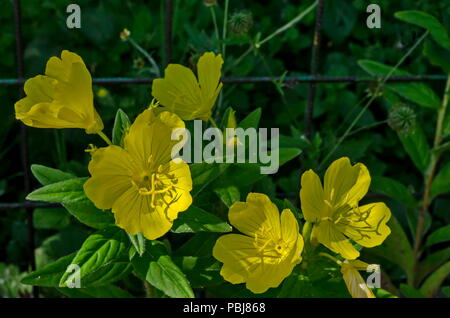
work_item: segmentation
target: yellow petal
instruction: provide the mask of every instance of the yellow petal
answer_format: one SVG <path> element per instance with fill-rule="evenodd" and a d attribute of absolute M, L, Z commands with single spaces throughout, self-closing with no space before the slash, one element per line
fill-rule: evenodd
<path fill-rule="evenodd" d="M 319 242 L 334 252 L 340 254 L 345 258 L 351 260 L 356 259 L 360 254 L 354 247 L 350 242 L 339 230 L 336 225 L 328 221 L 321 221 L 318 225 L 314 225 L 314 233 L 317 238 Z"/>
<path fill-rule="evenodd" d="M 204 102 L 203 106 L 205 107 L 204 112 L 209 112 L 210 114 L 212 108 L 223 85 L 222 83 L 219 83 L 221 76 L 221 69 L 223 64 L 223 60 L 220 54 L 216 56 L 213 52 L 207 52 L 201 56 L 199 60 L 197 65 L 198 73 L 198 77 Z"/>
<path fill-rule="evenodd" d="M 95 151 L 88 167 L 89 171 L 92 176 L 84 185 L 84 190 L 88 198 L 100 209 L 110 209 L 113 205 L 115 201 L 131 187 L 131 176 L 135 173 L 133 169 L 133 163 L 131 158 L 127 152 L 118 146 L 110 146 L 105 148 L 101 148 Z"/>
<path fill-rule="evenodd" d="M 326 171 L 324 181 L 324 190 L 326 198 L 332 206 L 337 207 L 347 204 L 347 205 L 354 206 L 365 196 L 369 188 L 371 179 L 368 169 L 363 164 L 359 163 L 352 166 L 348 157 L 343 157 L 333 162 Z"/>
<path fill-rule="evenodd" d="M 359 244 L 365 247 L 372 247 L 380 245 L 390 233 L 390 229 L 386 224 L 389 220 L 391 216 L 391 211 L 384 203 L 379 202 L 365 205 L 358 208 L 360 214 L 356 215 L 352 218 L 348 218 L 346 223 L 338 223 L 337 226 L 339 230 Z"/>
<path fill-rule="evenodd" d="M 165 164 L 171 160 L 171 152 L 174 145 L 178 143 L 178 140 L 171 141 L 172 131 L 177 128 L 185 128 L 184 123 L 179 117 L 172 113 L 168 112 L 163 112 L 157 115 L 151 109 L 147 109 L 136 118 L 124 140 L 125 148 L 133 157 L 138 159 L 140 165 L 151 170 L 161 164 Z"/>
<path fill-rule="evenodd" d="M 254 240 L 252 238 L 238 234 L 228 234 L 220 237 L 216 242 L 213 249 L 213 257 L 224 264 L 221 270 L 221 274 L 225 279 L 233 284 L 237 284 L 246 281 L 252 270 L 256 268 L 260 262 L 260 258 L 254 244 Z"/>
<path fill-rule="evenodd" d="M 308 170 L 302 174 L 301 181 L 301 188 L 300 192 L 301 208 L 306 221 L 311 222 L 318 222 L 322 218 L 328 215 L 329 207 L 325 203 L 325 197 L 322 185 L 320 179 L 316 173 L 312 170 Z"/>
<path fill-rule="evenodd" d="M 167 174 L 171 176 L 171 180 L 165 178 L 160 178 L 161 181 L 168 183 L 172 180 L 176 180 L 173 185 L 176 190 L 176 195 L 174 195 L 170 192 L 165 193 L 162 201 L 167 203 L 157 208 L 164 209 L 167 216 L 170 220 L 176 219 L 179 213 L 187 210 L 192 203 L 192 197 L 190 193 L 192 189 L 192 180 L 190 170 L 188 165 L 184 162 L 178 163 L 172 161 L 164 166 L 163 170 L 167 169 Z"/>
<path fill-rule="evenodd" d="M 255 248 L 254 239 L 240 234 L 227 234 L 218 239 L 213 249 L 213 256 L 218 260 L 224 264 L 220 272 L 224 279 L 234 284 L 246 282 L 246 287 L 255 294 L 262 293 L 273 287 L 278 287 L 285 278 L 289 276 L 297 262 L 292 261 L 292 258 L 287 258 L 283 261 L 272 263 L 264 261 L 264 257 L 261 257 L 261 252 Z"/>
<path fill-rule="evenodd" d="M 81 57 L 75 53 L 71 52 L 67 50 L 63 50 L 61 54 L 61 59 L 57 57 L 51 57 L 48 61 L 46 67 L 45 74 L 50 77 L 54 78 L 60 81 L 68 82 L 70 75 L 70 69 L 73 63 L 79 63 L 85 65 Z"/>
<path fill-rule="evenodd" d="M 54 56 L 48 61 L 46 71 L 46 76 L 39 75 L 26 81 L 24 89 L 27 96 L 15 104 L 16 118 L 23 121 L 27 125 L 39 128 L 80 128 L 85 129 L 88 134 L 97 133 L 103 129 L 103 124 L 93 105 L 92 82 L 90 74 L 81 58 L 77 55 L 68 51 L 62 51 L 62 60 Z"/>
<path fill-rule="evenodd" d="M 280 218 L 279 213 L 277 208 L 266 195 L 258 193 L 249 193 L 246 202 L 236 202 L 230 207 L 229 214 L 230 223 L 241 232 L 250 236 L 269 237 L 275 240 L 281 239 Z"/>
<path fill-rule="evenodd" d="M 172 222 L 167 217 L 161 210 L 151 208 L 151 197 L 140 195 L 138 191 L 134 188 L 130 188 L 115 201 L 111 211 L 115 214 L 116 224 L 130 234 L 134 235 L 140 232 L 149 240 L 153 240 L 159 238 L 169 231 L 172 226 Z"/>
<path fill-rule="evenodd" d="M 199 85 L 195 76 L 189 68 L 176 64 L 171 64 L 165 69 L 165 78 L 154 80 L 152 84 L 152 95 L 169 111 L 177 114 L 184 120 L 190 120 L 198 118 L 202 110 L 202 97 Z"/>
<path fill-rule="evenodd" d="M 358 271 L 352 264 L 347 261 L 341 264 L 341 272 L 343 276 L 345 283 L 349 292 L 353 298 L 375 298 L 373 292 L 369 289 L 367 285 Z"/>

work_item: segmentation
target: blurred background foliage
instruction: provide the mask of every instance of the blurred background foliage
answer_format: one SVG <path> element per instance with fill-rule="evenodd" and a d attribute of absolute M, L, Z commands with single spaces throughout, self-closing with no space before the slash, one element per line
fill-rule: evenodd
<path fill-rule="evenodd" d="M 42 73 L 48 58 L 68 49 L 82 56 L 93 77 L 152 77 L 156 73 L 146 58 L 128 42 L 121 41 L 119 34 L 125 28 L 130 30 L 132 39 L 148 52 L 162 71 L 164 67 L 164 1 L 123 0 L 75 1 L 82 9 L 82 29 L 67 29 L 66 24 L 66 7 L 72 0 L 22 0 L 22 27 L 26 78 Z M 246 190 L 259 191 L 280 199 L 289 198 L 294 206 L 299 206 L 298 197 L 300 173 L 309 168 L 318 169 L 319 164 L 361 109 L 360 101 L 374 88 L 368 83 L 336 83 L 318 84 L 314 115 L 315 132 L 310 141 L 304 137 L 304 114 L 308 92 L 308 84 L 289 85 L 281 82 L 249 84 L 225 84 L 222 103 L 217 112 L 219 120 L 226 107 L 233 107 L 239 121 L 258 107 L 262 109 L 260 127 L 280 127 L 281 146 L 303 149 L 302 155 L 283 166 L 276 175 L 263 177 Z M 367 59 L 394 66 L 424 31 L 398 20 L 393 13 L 402 10 L 422 10 L 438 18 L 448 29 L 450 25 L 450 8 L 448 1 L 388 0 L 327 0 L 325 7 L 319 73 L 332 76 L 368 75 L 358 64 L 358 60 Z M 247 50 L 250 44 L 270 34 L 311 5 L 312 1 L 270 1 L 230 0 L 230 15 L 237 14 L 251 15 L 251 20 L 231 25 L 226 41 L 225 76 L 288 76 L 309 74 L 311 50 L 314 28 L 314 13 L 309 14 L 297 24 L 250 53 L 237 64 L 237 58 Z M 376 99 L 355 127 L 362 128 L 373 125 L 374 129 L 364 129 L 346 139 L 321 168 L 340 156 L 347 156 L 368 166 L 374 180 L 369 200 L 380 200 L 380 194 L 392 194 L 382 176 L 398 181 L 402 185 L 390 184 L 403 200 L 382 197 L 392 210 L 407 241 L 413 242 L 417 210 L 413 208 L 423 193 L 423 178 L 403 146 L 398 134 L 387 124 L 376 124 L 388 118 L 394 104 L 405 101 L 384 89 L 384 98 Z M 174 0 L 172 61 L 193 67 L 201 53 L 211 50 L 219 52 L 223 42 L 217 40 L 209 8 L 201 0 Z M 89 142 L 99 142 L 93 137 L 86 137 L 81 130 L 29 129 L 30 162 L 70 171 L 79 176 L 87 176 L 88 154 L 82 151 Z M 14 118 L 14 104 L 18 97 L 17 86 L 0 86 L 0 202 L 22 202 L 24 197 L 19 141 L 19 124 Z M 38 267 L 77 250 L 89 233 L 88 229 L 73 218 L 63 209 L 36 209 L 35 216 Z M 25 212 L 21 210 L 0 210 L 0 296 L 18 297 L 29 294 L 29 289 L 13 283 L 4 285 L 5 277 L 14 282 L 28 269 L 26 256 L 27 236 Z M 95 104 L 109 132 L 119 107 L 133 118 L 148 106 L 151 100 L 151 85 L 122 85 L 94 86 Z M 0 78 L 16 78 L 14 22 L 11 0 L 0 0 Z M 405 267 L 397 266 L 406 260 L 388 260 L 379 257 L 382 251 L 365 254 L 366 260 L 378 261 L 389 279 L 384 287 L 392 293 L 406 296 L 417 295 L 418 291 L 405 285 L 407 281 Z M 450 223 L 450 198 L 445 195 L 434 201 L 426 225 L 427 234 Z M 423 44 L 400 67 L 412 74 L 444 74 L 442 69 L 429 63 L 422 53 Z M 429 109 L 407 102 L 424 134 L 426 143 L 432 144 L 436 116 Z M 366 6 L 375 2 L 382 7 L 382 29 L 366 28 Z M 423 258 L 441 251 L 437 258 L 440 264 L 448 260 L 450 252 L 445 240 L 432 245 L 424 252 Z M 444 80 L 426 83 L 441 97 L 444 87 Z M 140 290 L 131 276 L 122 283 L 130 291 Z M 220 27 L 223 20 L 223 0 L 215 10 Z M 228 292 L 222 286 L 215 291 L 215 295 Z M 46 296 L 55 296 L 55 290 L 44 290 Z M 449 155 L 444 153 L 441 162 L 448 163 Z M 224 205 L 219 208 L 224 216 L 226 209 Z M 429 268 L 437 268 L 434 261 Z M 33 189 L 38 185 L 33 179 Z"/>

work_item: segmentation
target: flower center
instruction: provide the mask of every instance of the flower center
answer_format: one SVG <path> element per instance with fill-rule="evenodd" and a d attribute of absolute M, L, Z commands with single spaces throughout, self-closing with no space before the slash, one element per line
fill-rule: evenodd
<path fill-rule="evenodd" d="M 165 201 L 165 196 L 168 195 L 169 199 L 174 197 L 176 193 L 174 186 L 177 181 L 174 176 L 163 170 L 165 169 L 160 165 L 156 171 L 144 171 L 137 175 L 133 176 L 131 182 L 137 189 L 140 195 L 145 196 L 150 196 L 150 204 L 153 209 L 157 205 L 161 205 L 162 203 L 171 204 Z"/>
<path fill-rule="evenodd" d="M 287 243 L 281 239 L 275 240 L 271 238 L 267 238 L 267 236 L 255 236 L 255 247 L 258 249 L 260 257 L 262 258 L 264 263 L 273 263 L 277 262 L 281 259 L 285 258 L 289 253 L 291 249 L 288 243 Z"/>

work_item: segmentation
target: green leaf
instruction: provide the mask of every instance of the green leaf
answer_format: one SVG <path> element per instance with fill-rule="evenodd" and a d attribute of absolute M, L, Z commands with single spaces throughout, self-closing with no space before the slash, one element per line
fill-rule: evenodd
<path fill-rule="evenodd" d="M 373 291 L 376 298 L 397 298 L 399 297 L 381 288 L 375 288 L 371 290 Z"/>
<path fill-rule="evenodd" d="M 232 229 L 230 225 L 227 222 L 212 214 L 207 212 L 200 208 L 194 206 L 190 206 L 188 210 L 179 214 L 178 217 L 174 222 L 174 224 L 171 230 L 173 232 L 178 233 L 207 232 L 230 232 Z"/>
<path fill-rule="evenodd" d="M 432 64 L 441 68 L 446 74 L 450 74 L 450 51 L 442 48 L 431 41 L 426 41 L 424 45 L 423 54 L 430 60 L 431 64 Z"/>
<path fill-rule="evenodd" d="M 85 197 L 83 190 L 83 184 L 86 182 L 87 178 L 74 178 L 47 185 L 34 191 L 27 196 L 27 199 L 33 201 L 53 202 L 58 203 L 67 203 L 79 201 Z"/>
<path fill-rule="evenodd" d="M 110 211 L 106 211 L 98 209 L 94 205 L 83 193 L 84 198 L 80 200 L 62 204 L 77 220 L 86 225 L 96 229 L 102 229 L 115 224 L 114 216 Z"/>
<path fill-rule="evenodd" d="M 96 285 L 107 284 L 121 278 L 119 274 L 129 271 L 130 269 L 127 263 L 127 250 L 130 244 L 129 240 L 124 231 L 117 227 L 112 226 L 90 235 L 83 244 L 71 263 L 80 266 L 80 279 L 82 287 L 92 286 Z M 70 281 L 70 272 L 63 275 L 59 283 L 60 287 L 65 287 Z"/>
<path fill-rule="evenodd" d="M 442 293 L 446 296 L 450 298 L 450 286 L 446 286 L 442 288 Z"/>
<path fill-rule="evenodd" d="M 126 113 L 122 110 L 118 108 L 115 119 L 112 135 L 112 141 L 114 145 L 123 146 L 123 139 L 128 131 L 131 124 L 130 120 Z"/>
<path fill-rule="evenodd" d="M 193 236 L 179 248 L 174 252 L 174 255 L 179 256 L 191 256 L 204 257 L 208 257 L 212 256 L 212 251 L 215 244 L 219 236 L 219 234 L 211 232 L 199 232 Z"/>
<path fill-rule="evenodd" d="M 101 229 L 113 224 L 114 224 L 114 218 L 112 213 L 98 209 L 93 204 L 85 195 L 83 188 L 86 178 L 75 178 L 51 184 L 36 190 L 28 195 L 27 199 L 35 201 L 54 202 L 62 203 L 65 208 L 77 219 L 84 224 L 97 229 Z"/>
<path fill-rule="evenodd" d="M 404 98 L 408 100 L 424 107 L 436 109 L 440 107 L 440 100 L 434 91 L 428 86 L 422 83 L 385 83 L 385 87 L 392 90 Z M 371 75 L 380 76 L 385 76 L 389 74 L 393 67 L 371 60 L 359 60 L 358 65 Z M 392 74 L 392 76 L 407 76 L 411 75 L 410 73 L 400 69 L 396 69 Z"/>
<path fill-rule="evenodd" d="M 408 188 L 399 182 L 393 179 L 386 177 L 377 176 L 373 176 L 371 182 L 371 191 L 384 194 L 389 196 L 401 203 L 407 206 L 411 207 L 415 207 L 418 203 L 411 193 Z"/>
<path fill-rule="evenodd" d="M 179 257 L 173 257 L 173 260 L 186 276 L 193 288 L 200 288 L 217 284 L 223 282 L 223 278 L 220 274 L 220 270 L 223 265 L 212 257 L 177 256 Z"/>
<path fill-rule="evenodd" d="M 146 251 L 141 257 L 136 253 L 132 253 L 131 258 L 132 263 L 135 270 L 139 276 L 148 281 L 151 285 L 160 290 L 170 297 L 177 298 L 194 298 L 194 294 L 189 282 L 184 274 L 176 264 L 172 260 L 168 254 L 164 244 L 158 241 L 147 241 Z"/>
<path fill-rule="evenodd" d="M 192 192 L 192 196 L 195 197 L 204 189 L 213 182 L 227 170 L 230 166 L 230 164 L 220 164 L 214 163 L 210 164 L 204 162 L 200 163 L 190 164 L 191 175 L 193 182 L 194 186 Z"/>
<path fill-rule="evenodd" d="M 383 258 L 400 266 L 405 272 L 408 277 L 412 278 L 414 271 L 414 256 L 412 248 L 408 240 L 408 238 L 403 229 L 394 216 L 393 215 L 387 225 L 391 228 L 391 233 L 381 245 L 368 249 L 364 249 L 364 252 L 368 254 L 372 254 Z"/>
<path fill-rule="evenodd" d="M 450 262 L 447 262 L 432 273 L 425 281 L 422 285 L 420 289 L 421 292 L 427 297 L 432 297 L 439 289 L 441 285 L 448 276 L 449 276 L 450 272 Z"/>
<path fill-rule="evenodd" d="M 70 224 L 70 218 L 68 214 L 65 209 L 59 208 L 47 208 L 43 209 L 39 208 L 34 211 L 33 216 L 33 224 L 36 229 L 62 229 Z"/>
<path fill-rule="evenodd" d="M 425 297 L 421 292 L 421 291 L 414 288 L 410 286 L 405 284 L 401 284 L 400 286 L 400 290 L 404 296 L 408 297 L 409 298 L 425 298 Z"/>
<path fill-rule="evenodd" d="M 422 261 L 421 261 L 419 265 L 418 275 L 417 281 L 419 282 L 423 280 L 423 279 L 437 268 L 443 264 L 447 261 L 450 260 L 450 247 L 447 247 L 447 248 L 440 250 L 429 255 Z"/>
<path fill-rule="evenodd" d="M 425 246 L 429 246 L 440 243 L 450 241 L 450 225 L 448 225 L 438 229 L 431 234 L 430 235 L 427 240 Z"/>
<path fill-rule="evenodd" d="M 419 26 L 428 30 L 435 41 L 443 47 L 450 50 L 450 39 L 446 27 L 439 22 L 435 17 L 427 13 L 420 11 L 416 11 L 413 10 L 409 11 L 404 11 L 396 12 L 394 16 L 399 19 L 406 22 Z"/>
<path fill-rule="evenodd" d="M 72 174 L 56 169 L 44 166 L 43 165 L 33 164 L 31 167 L 31 171 L 34 176 L 43 186 L 74 178 L 76 177 Z"/>
<path fill-rule="evenodd" d="M 134 298 L 131 294 L 124 290 L 116 286 L 112 285 L 105 285 L 103 286 L 92 287 L 84 288 L 58 288 L 58 292 L 59 291 L 66 296 L 72 298 Z"/>
<path fill-rule="evenodd" d="M 450 192 L 450 163 L 447 163 L 439 172 L 434 179 L 431 186 L 431 193 L 432 197 L 435 197 L 441 194 L 448 192 Z"/>
<path fill-rule="evenodd" d="M 59 259 L 56 261 L 47 265 L 42 268 L 35 271 L 27 275 L 20 281 L 24 284 L 46 287 L 58 287 L 60 279 L 64 274 L 67 268 L 71 263 L 75 256 L 75 252 Z"/>
<path fill-rule="evenodd" d="M 240 122 L 238 126 L 244 129 L 251 128 L 258 128 L 262 112 L 261 108 L 257 108 L 249 114 Z"/>
<path fill-rule="evenodd" d="M 214 191 L 226 206 L 229 207 L 235 202 L 240 200 L 240 193 L 238 188 L 234 186 L 230 186 L 228 187 L 215 189 Z"/>
<path fill-rule="evenodd" d="M 131 235 L 129 233 L 128 235 L 133 246 L 140 256 L 145 252 L 145 244 L 146 240 L 142 234 L 142 233 L 139 232 L 139 233 L 135 235 Z"/>
<path fill-rule="evenodd" d="M 429 165 L 430 160 L 431 156 L 431 152 L 425 135 L 422 129 L 418 125 L 412 132 L 407 135 L 399 134 L 398 135 L 406 151 L 416 167 L 420 172 L 425 173 Z"/>

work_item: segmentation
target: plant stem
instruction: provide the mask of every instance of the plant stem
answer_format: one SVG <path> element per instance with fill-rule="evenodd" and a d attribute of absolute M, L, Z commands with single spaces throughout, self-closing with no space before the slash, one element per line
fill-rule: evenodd
<path fill-rule="evenodd" d="M 110 139 L 101 131 L 97 133 L 108 145 L 113 145 Z"/>
<path fill-rule="evenodd" d="M 383 124 L 385 124 L 389 121 L 387 120 L 381 120 L 383 121 L 379 121 L 372 123 L 372 124 L 361 127 L 350 132 L 347 136 L 348 137 L 358 133 L 362 131 L 371 129 Z"/>
<path fill-rule="evenodd" d="M 305 10 L 303 11 L 293 19 L 286 24 L 279 28 L 271 34 L 262 40 L 250 45 L 250 47 L 230 65 L 231 66 L 225 70 L 227 70 L 233 68 L 239 64 L 249 53 L 253 51 L 254 48 L 258 49 L 265 43 L 269 41 L 273 38 L 282 33 L 297 23 L 301 20 L 317 6 L 318 2 L 319 1 L 315 1 L 314 3 Z"/>
<path fill-rule="evenodd" d="M 334 145 L 332 149 L 324 158 L 319 165 L 319 169 L 326 163 L 331 156 L 337 149 L 340 145 L 347 137 L 355 125 L 360 119 L 363 115 L 367 109 L 378 96 L 383 86 L 396 70 L 425 38 L 429 33 L 427 30 L 407 52 L 402 57 L 398 62 L 388 73 L 382 80 L 377 87 L 377 88 L 371 97 L 349 126 L 345 132 Z"/>
<path fill-rule="evenodd" d="M 150 54 L 137 43 L 130 37 L 126 40 L 130 42 L 132 46 L 142 54 L 150 63 L 151 64 L 153 69 L 154 69 L 154 74 L 158 77 L 162 76 L 161 75 L 159 68 L 155 61 Z"/>
<path fill-rule="evenodd" d="M 432 151 L 431 156 L 430 163 L 424 175 L 424 183 L 425 189 L 422 204 L 418 218 L 415 236 L 414 252 L 415 260 L 415 264 L 414 268 L 417 269 L 418 261 L 420 254 L 421 243 L 425 226 L 425 220 L 431 200 L 431 187 L 441 152 L 436 152 Z M 448 104 L 449 104 L 450 80 L 450 73 L 448 77 L 444 93 L 443 101 L 441 106 L 438 110 L 438 116 L 436 126 L 434 142 L 434 149 L 438 149 L 442 139 L 442 132 L 443 124 Z"/>
<path fill-rule="evenodd" d="M 213 22 L 214 26 L 215 35 L 218 42 L 220 40 L 218 26 L 215 12 L 214 7 L 216 6 L 211 6 L 209 7 Z"/>
<path fill-rule="evenodd" d="M 318 5 L 318 1 L 315 1 L 314 3 L 305 10 L 298 15 L 296 17 L 286 24 L 279 28 L 274 32 L 262 40 L 258 42 L 255 46 L 258 48 L 263 44 L 267 42 L 276 36 L 287 30 L 294 25 L 300 21 L 305 16 L 310 12 Z"/>
<path fill-rule="evenodd" d="M 341 261 L 336 258 L 332 256 L 327 253 L 321 252 L 319 252 L 318 255 L 324 257 L 325 257 L 335 262 L 340 265 L 341 263 Z"/>
<path fill-rule="evenodd" d="M 225 0 L 224 13 L 223 27 L 222 38 L 222 55 L 224 60 L 225 60 L 226 48 L 226 42 L 225 42 L 227 34 L 228 16 L 229 0 Z"/>

